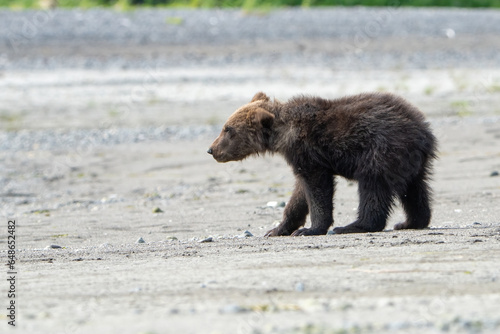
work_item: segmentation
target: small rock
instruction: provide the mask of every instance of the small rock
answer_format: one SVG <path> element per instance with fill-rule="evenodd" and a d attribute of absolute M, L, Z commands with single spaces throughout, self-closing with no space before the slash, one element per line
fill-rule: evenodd
<path fill-rule="evenodd" d="M 106 204 L 119 202 L 120 200 L 117 195 L 118 194 L 112 194 L 107 197 L 102 198 L 101 201 L 102 204 Z"/>
<path fill-rule="evenodd" d="M 247 230 L 243 233 L 243 234 L 238 237 L 243 238 L 253 237 L 253 234 Z"/>
<path fill-rule="evenodd" d="M 145 243 L 145 241 L 141 236 L 135 243 L 137 244 L 144 243 Z"/>
<path fill-rule="evenodd" d="M 481 223 L 479 222 L 474 222 L 473 225 L 481 225 Z"/>
<path fill-rule="evenodd" d="M 300 300 L 299 303 L 298 307 L 302 310 L 312 313 L 323 312 L 327 312 L 330 310 L 330 306 L 329 302 L 322 301 L 312 298 L 314 299 L 310 299 Z"/>
<path fill-rule="evenodd" d="M 304 283 L 300 282 L 296 284 L 295 287 L 295 291 L 299 292 L 303 292 L 305 290 L 305 286 Z"/>
<path fill-rule="evenodd" d="M 452 28 L 449 28 L 445 29 L 445 35 L 450 39 L 451 39 L 455 38 L 456 34 L 455 30 L 451 29 Z"/>
<path fill-rule="evenodd" d="M 231 304 L 224 306 L 220 311 L 220 313 L 231 314 L 239 313 L 243 313 L 247 311 L 247 309 L 239 305 Z"/>
<path fill-rule="evenodd" d="M 279 207 L 285 207 L 286 205 L 287 204 L 283 201 L 279 203 L 278 206 Z"/>
<path fill-rule="evenodd" d="M 46 249 L 61 249 L 62 247 L 58 245 L 52 244 L 54 245 L 50 245 L 46 247 L 44 248 Z"/>
<path fill-rule="evenodd" d="M 214 242 L 213 241 L 213 237 L 209 236 L 211 237 L 208 237 L 204 239 L 197 241 L 200 243 Z"/>
<path fill-rule="evenodd" d="M 266 206 L 269 207 L 274 208 L 278 206 L 278 202 L 276 201 L 271 201 L 267 202 Z"/>
<path fill-rule="evenodd" d="M 152 213 L 163 213 L 163 209 L 162 211 L 159 207 L 156 207 L 152 209 Z"/>
<path fill-rule="evenodd" d="M 490 177 L 494 177 L 499 175 L 500 173 L 497 171 L 493 171 L 492 173 L 491 171 Z"/>
<path fill-rule="evenodd" d="M 178 240 L 178 238 L 174 236 L 167 236 L 166 239 L 169 240 L 173 241 Z"/>

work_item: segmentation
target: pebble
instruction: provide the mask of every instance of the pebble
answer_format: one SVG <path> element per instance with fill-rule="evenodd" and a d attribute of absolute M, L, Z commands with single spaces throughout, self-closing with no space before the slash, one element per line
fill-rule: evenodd
<path fill-rule="evenodd" d="M 197 241 L 200 243 L 214 242 L 213 241 L 213 237 L 207 237 L 207 238 Z"/>
<path fill-rule="evenodd" d="M 45 249 L 60 249 L 64 247 L 57 245 L 53 244 L 53 245 L 46 246 Z"/>
<path fill-rule="evenodd" d="M 329 302 L 323 301 L 313 298 L 309 299 L 303 299 L 299 301 L 299 305 L 300 309 L 310 313 L 324 312 L 328 312 L 330 310 L 330 306 Z"/>
<path fill-rule="evenodd" d="M 300 282 L 298 282 L 295 286 L 295 291 L 299 292 L 303 292 L 305 290 L 305 286 L 304 283 Z"/>
<path fill-rule="evenodd" d="M 107 197 L 102 198 L 100 202 L 103 204 L 107 204 L 121 202 L 124 200 L 120 198 L 119 199 L 117 194 L 112 194 Z"/>
<path fill-rule="evenodd" d="M 137 244 L 144 243 L 145 243 L 145 241 L 141 236 L 135 243 Z"/>
<path fill-rule="evenodd" d="M 220 313 L 226 313 L 230 314 L 241 313 L 248 311 L 247 309 L 239 305 L 233 304 L 228 304 L 230 305 L 225 305 L 220 311 Z"/>
<path fill-rule="evenodd" d="M 178 240 L 178 238 L 174 236 L 167 236 L 166 239 L 169 240 L 173 241 Z"/>
<path fill-rule="evenodd" d="M 494 177 L 499 175 L 500 173 L 497 171 L 493 171 L 492 173 L 491 171 L 490 177 Z"/>
<path fill-rule="evenodd" d="M 287 204 L 283 201 L 280 202 L 276 201 L 270 201 L 266 203 L 266 207 L 276 208 L 277 207 L 285 207 L 286 205 Z"/>
<path fill-rule="evenodd" d="M 200 284 L 201 289 L 202 288 L 206 288 L 208 285 L 215 284 L 218 282 L 214 280 L 210 280 L 208 281 L 207 281 L 203 283 Z"/>
<path fill-rule="evenodd" d="M 164 211 L 159 208 L 160 207 L 156 207 L 152 209 L 152 213 L 163 213 Z"/>
<path fill-rule="evenodd" d="M 243 231 L 243 234 L 239 235 L 238 238 L 246 238 L 255 236 L 249 231 L 247 229 L 244 233 Z"/>

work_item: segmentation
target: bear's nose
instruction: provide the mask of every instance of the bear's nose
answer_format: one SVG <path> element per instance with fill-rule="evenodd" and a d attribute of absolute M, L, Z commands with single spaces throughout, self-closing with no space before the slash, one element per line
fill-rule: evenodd
<path fill-rule="evenodd" d="M 207 153 L 212 155 L 213 153 L 212 148 L 209 148 L 207 151 Z"/>

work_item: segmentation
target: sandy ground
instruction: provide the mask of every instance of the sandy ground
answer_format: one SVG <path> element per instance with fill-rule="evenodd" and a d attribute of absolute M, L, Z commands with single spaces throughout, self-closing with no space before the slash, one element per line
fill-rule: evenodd
<path fill-rule="evenodd" d="M 0 248 L 2 264 L 7 262 L 7 220 L 17 220 L 17 333 L 498 333 L 500 329 L 500 176 L 496 176 L 500 170 L 500 70 L 496 68 L 391 69 L 339 71 L 318 66 L 248 66 L 90 70 L 86 69 L 10 70 L 0 76 L 0 166 L 2 170 L 0 197 L 2 214 Z M 439 160 L 435 164 L 432 228 L 420 231 L 393 231 L 391 226 L 405 218 L 398 205 L 384 232 L 371 234 L 268 238 L 261 236 L 279 220 L 294 184 L 290 170 L 279 156 L 252 158 L 240 163 L 218 164 L 205 152 L 226 117 L 259 90 L 284 100 L 300 92 L 332 97 L 364 91 L 391 91 L 403 95 L 426 113 L 440 144 Z M 340 179 L 335 198 L 335 226 L 345 225 L 356 219 L 357 185 Z M 7 283 L 0 284 L 1 309 L 8 307 Z M 0 332 L 12 331 L 4 311 L 0 315 Z M 211 242 L 199 242 L 211 236 Z"/>
<path fill-rule="evenodd" d="M 281 218 L 283 208 L 267 206 L 269 201 L 287 201 L 293 182 L 289 169 L 279 157 L 263 157 L 230 164 L 218 164 L 204 152 L 216 134 L 213 130 L 192 138 L 72 148 L 62 145 L 56 150 L 33 149 L 15 152 L 3 151 L 0 159 L 10 178 L 3 196 L 4 208 L 17 223 L 19 267 L 18 329 L 25 333 L 276 333 L 407 332 L 473 332 L 496 333 L 500 328 L 500 280 L 499 276 L 500 246 L 500 178 L 490 175 L 500 167 L 498 110 L 475 112 L 499 99 L 498 93 L 485 92 L 477 99 L 470 93 L 451 88 L 449 92 L 421 94 L 426 85 L 409 84 L 416 92 L 406 94 L 427 113 L 440 142 L 440 157 L 435 166 L 434 188 L 435 196 L 432 228 L 424 231 L 392 231 L 392 225 L 403 219 L 402 210 L 396 209 L 385 232 L 361 235 L 265 239 L 261 236 Z M 357 206 L 356 185 L 341 180 L 336 195 L 335 225 L 342 226 L 354 220 Z M 148 126 L 158 117 L 166 124 L 179 124 L 199 113 L 199 102 L 184 102 L 185 113 L 153 113 L 158 108 L 168 108 L 168 103 L 152 103 L 140 119 Z M 217 122 L 231 113 L 248 88 L 244 85 L 239 88 L 226 86 L 236 97 L 220 102 L 210 99 L 206 122 Z M 362 87 L 388 84 L 397 75 L 414 79 L 435 75 L 423 72 L 397 73 L 378 73 L 380 80 L 365 81 Z M 25 120 L 46 130 L 46 119 L 29 114 Z M 61 128 L 66 119 L 70 132 L 72 119 L 69 115 L 53 121 L 52 126 Z M 307 79 L 305 89 L 314 90 L 322 84 Z M 469 102 L 466 106 L 449 104 L 452 99 Z M 110 101 L 94 102 L 96 111 Z M 5 238 L 1 241 L 3 258 L 7 247 Z M 352 85 L 362 73 L 352 73 Z M 50 245 L 60 245 L 63 249 L 46 249 Z M 213 242 L 198 242 L 211 235 Z M 288 98 L 277 89 L 276 97 Z M 254 237 L 242 237 L 247 229 Z M 7 327 L 5 316 L 1 316 L 3 328 Z M 283 79 L 282 90 L 291 84 Z M 104 85 L 88 89 L 109 89 Z M 134 243 L 142 237 L 146 244 Z M 157 206 L 164 212 L 152 213 Z M 433 104 L 448 107 L 439 110 Z M 88 120 L 97 114 L 89 112 Z M 72 87 L 58 90 L 61 94 Z"/>

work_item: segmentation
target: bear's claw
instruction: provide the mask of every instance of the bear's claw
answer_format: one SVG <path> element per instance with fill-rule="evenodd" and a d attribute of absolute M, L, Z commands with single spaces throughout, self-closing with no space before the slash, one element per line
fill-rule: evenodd
<path fill-rule="evenodd" d="M 402 223 L 398 223 L 394 225 L 394 230 L 408 229 L 408 225 L 410 225 L 406 222 L 400 222 Z"/>
<path fill-rule="evenodd" d="M 267 232 L 264 236 L 264 237 L 268 237 L 285 236 L 289 236 L 290 234 L 289 232 L 280 230 L 279 226 L 277 227 L 272 229 Z"/>
<path fill-rule="evenodd" d="M 297 230 L 290 235 L 293 236 L 304 236 L 321 235 L 325 235 L 326 233 L 313 229 L 307 228 L 304 228 Z"/>
<path fill-rule="evenodd" d="M 272 229 L 267 232 L 266 233 L 264 236 L 265 237 L 271 237 L 278 236 L 278 234 L 276 232 L 277 228 L 273 228 L 275 229 Z"/>

